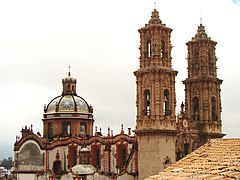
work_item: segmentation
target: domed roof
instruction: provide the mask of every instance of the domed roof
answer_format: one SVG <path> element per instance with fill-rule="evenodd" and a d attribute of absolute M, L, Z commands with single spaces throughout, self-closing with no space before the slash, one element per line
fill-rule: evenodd
<path fill-rule="evenodd" d="M 51 100 L 49 104 L 46 107 L 45 105 L 44 111 L 46 114 L 61 113 L 81 113 L 85 114 L 92 113 L 92 107 L 88 105 L 88 103 L 81 97 L 77 95 L 76 90 L 76 82 L 77 82 L 75 78 L 71 76 L 70 72 L 69 70 L 68 76 L 63 79 L 62 80 L 63 89 L 62 91 L 62 95 L 58 96 Z"/>
<path fill-rule="evenodd" d="M 85 113 L 89 113 L 89 107 L 86 101 L 82 98 L 76 95 L 62 95 L 55 98 L 50 102 L 46 108 L 45 112 L 47 113 L 62 112 L 76 112 Z"/>

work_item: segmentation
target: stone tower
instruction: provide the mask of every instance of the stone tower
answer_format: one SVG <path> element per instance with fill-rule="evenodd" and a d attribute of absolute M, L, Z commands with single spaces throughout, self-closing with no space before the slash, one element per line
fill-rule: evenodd
<path fill-rule="evenodd" d="M 179 121 L 182 121 L 186 131 L 191 134 L 192 141 L 186 139 L 186 142 L 183 142 L 182 151 L 185 151 L 185 155 L 192 151 L 196 148 L 202 145 L 212 138 L 220 138 L 224 136 L 221 131 L 222 127 L 221 116 L 221 106 L 220 85 L 222 84 L 222 80 L 217 78 L 217 67 L 216 65 L 217 59 L 215 51 L 215 47 L 217 43 L 212 40 L 206 34 L 204 26 L 201 23 L 197 31 L 196 35 L 192 38 L 193 39 L 185 44 L 188 46 L 188 54 L 187 58 L 188 64 L 188 77 L 183 82 L 185 86 L 185 111 L 183 114 L 183 104 L 182 107 L 182 112 L 180 112 L 184 115 L 180 117 Z"/>
<path fill-rule="evenodd" d="M 136 99 L 137 112 L 136 123 L 136 132 L 138 140 L 139 155 L 138 157 L 139 179 L 143 179 L 148 176 L 156 174 L 175 161 L 175 147 L 176 125 L 176 121 L 175 108 L 176 104 L 175 85 L 175 77 L 178 72 L 172 69 L 171 60 L 171 50 L 172 48 L 170 38 L 172 29 L 165 26 L 160 19 L 158 11 L 154 10 L 150 20 L 143 28 L 139 29 L 140 37 L 140 68 L 133 73 L 136 77 L 137 92 Z"/>

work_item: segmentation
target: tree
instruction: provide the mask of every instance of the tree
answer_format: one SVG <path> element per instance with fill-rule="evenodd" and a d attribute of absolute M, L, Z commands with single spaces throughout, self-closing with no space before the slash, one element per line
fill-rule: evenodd
<path fill-rule="evenodd" d="M 10 169 L 13 165 L 12 157 L 7 158 L 9 159 L 3 159 L 3 160 L 0 166 L 7 168 L 5 169 Z"/>

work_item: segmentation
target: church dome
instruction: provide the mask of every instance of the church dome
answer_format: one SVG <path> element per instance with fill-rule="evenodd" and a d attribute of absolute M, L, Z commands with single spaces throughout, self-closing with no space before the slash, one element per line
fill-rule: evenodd
<path fill-rule="evenodd" d="M 54 141 L 54 138 L 61 137 L 91 137 L 93 134 L 93 121 L 94 123 L 93 114 L 93 109 L 91 105 L 88 105 L 87 101 L 83 98 L 77 95 L 76 91 L 76 87 L 77 81 L 74 77 L 72 77 L 69 70 L 68 76 L 62 79 L 62 94 L 52 99 L 48 104 L 44 106 L 43 123 L 44 121 L 44 137 L 46 137 L 46 140 L 50 142 Z"/>
<path fill-rule="evenodd" d="M 85 113 L 89 113 L 89 107 L 86 101 L 82 98 L 76 95 L 66 94 L 67 95 L 62 95 L 54 98 L 48 105 L 46 108 L 45 112 L 47 113 L 62 112 L 74 112 Z"/>
<path fill-rule="evenodd" d="M 71 76 L 70 72 L 69 70 L 68 76 L 62 79 L 62 87 L 63 85 L 62 95 L 58 96 L 51 100 L 49 104 L 48 105 L 44 107 L 44 110 L 45 114 L 66 113 L 64 114 L 69 113 L 88 114 L 92 113 L 92 107 L 88 105 L 88 103 L 81 97 L 77 95 L 76 90 L 76 84 L 77 82 L 75 78 Z"/>

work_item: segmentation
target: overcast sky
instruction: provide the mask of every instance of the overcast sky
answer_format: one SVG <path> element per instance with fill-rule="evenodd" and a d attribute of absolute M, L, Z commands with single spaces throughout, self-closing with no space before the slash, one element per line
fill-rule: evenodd
<path fill-rule="evenodd" d="M 0 83 L 1 87 L 0 100 L 1 117 L 0 136 L 0 159 L 11 156 L 16 135 L 20 135 L 21 127 L 33 124 L 34 133 L 38 131 L 42 134 L 42 121 L 44 104 L 48 104 L 53 98 L 61 94 L 62 90 L 61 80 L 67 75 L 68 65 L 72 66 L 71 73 L 77 80 L 77 93 L 94 107 L 95 126 L 106 132 L 109 125 L 116 135 L 123 124 L 126 131 L 129 126 L 134 129 L 136 116 L 135 97 L 135 78 L 132 72 L 138 69 L 139 63 L 139 35 L 138 30 L 147 23 L 154 8 L 154 0 L 93 0 L 85 1 L 73 0 L 69 1 L 55 0 L 28 1 L 24 0 L 18 1 L 0 1 Z M 176 81 L 177 105 L 177 112 L 179 112 L 179 106 L 184 99 L 184 87 L 181 81 L 187 78 L 187 48 L 186 44 L 196 33 L 201 17 L 207 33 L 214 41 L 218 42 L 216 49 L 217 56 L 218 78 L 223 79 L 223 83 L 221 87 L 223 132 L 229 137 L 240 137 L 240 99 L 239 95 L 240 89 L 240 56 L 239 51 L 240 33 L 240 10 L 239 1 L 235 0 L 156 0 L 156 7 L 160 14 L 161 20 L 169 27 L 173 29 L 171 40 L 173 46 L 172 55 L 173 68 L 179 72 Z"/>

